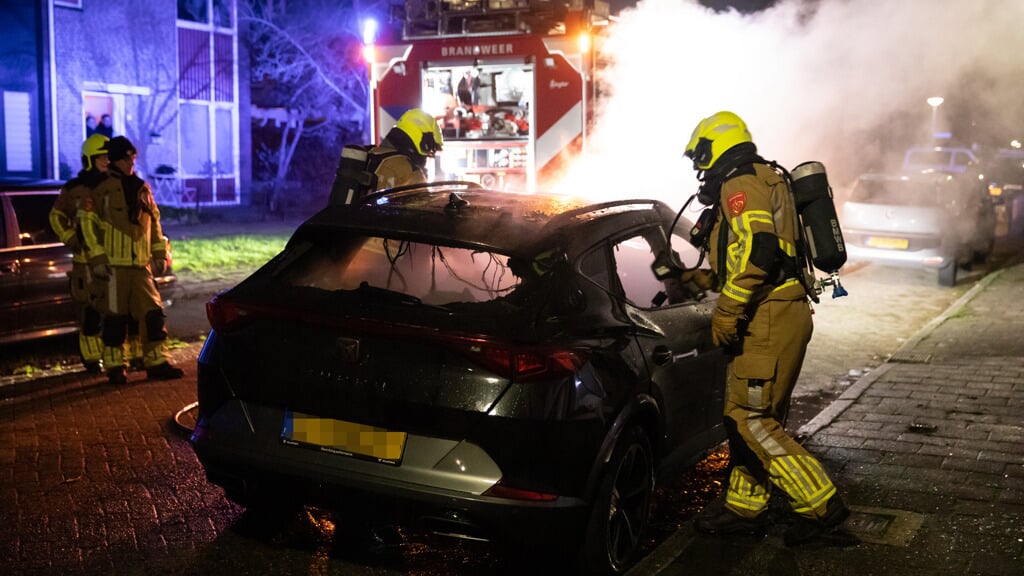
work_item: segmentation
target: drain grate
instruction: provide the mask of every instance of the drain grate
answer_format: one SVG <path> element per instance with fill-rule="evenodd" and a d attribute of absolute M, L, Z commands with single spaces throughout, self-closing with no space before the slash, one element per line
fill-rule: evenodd
<path fill-rule="evenodd" d="M 844 524 L 846 530 L 856 535 L 861 541 L 865 542 L 905 547 L 909 544 L 922 524 L 923 516 L 917 513 L 894 509 L 857 506 L 850 505 L 851 514 Z"/>
<path fill-rule="evenodd" d="M 932 353 L 910 352 L 904 352 L 900 351 L 893 355 L 889 360 L 890 362 L 903 363 L 917 363 L 921 364 L 928 363 L 932 357 Z"/>

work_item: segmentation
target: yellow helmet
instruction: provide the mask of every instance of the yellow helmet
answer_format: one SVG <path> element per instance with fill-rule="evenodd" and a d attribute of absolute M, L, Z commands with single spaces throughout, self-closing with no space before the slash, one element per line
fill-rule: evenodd
<path fill-rule="evenodd" d="M 709 170 L 725 152 L 738 144 L 752 142 L 751 135 L 744 121 L 734 113 L 727 111 L 721 111 L 704 119 L 696 126 L 686 147 L 685 156 L 693 160 L 695 170 Z"/>
<path fill-rule="evenodd" d="M 415 108 L 409 110 L 402 115 L 396 124 L 396 128 L 402 131 L 410 138 L 420 155 L 431 157 L 437 152 L 442 150 L 443 144 L 443 137 L 437 122 L 434 117 L 421 109 Z"/>
<path fill-rule="evenodd" d="M 108 154 L 107 145 L 110 139 L 106 136 L 98 133 L 90 136 L 84 141 L 81 150 L 83 161 L 83 165 L 86 170 L 90 170 L 94 168 L 94 157 Z"/>

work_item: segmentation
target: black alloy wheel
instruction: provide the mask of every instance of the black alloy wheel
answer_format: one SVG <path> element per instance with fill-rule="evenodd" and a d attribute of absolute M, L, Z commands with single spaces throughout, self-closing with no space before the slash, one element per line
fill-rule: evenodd
<path fill-rule="evenodd" d="M 595 575 L 610 575 L 624 573 L 635 560 L 649 521 L 654 487 L 654 460 L 650 440 L 642 427 L 635 425 L 627 430 L 619 440 L 604 475 L 591 513 L 581 557 L 583 573 Z"/>

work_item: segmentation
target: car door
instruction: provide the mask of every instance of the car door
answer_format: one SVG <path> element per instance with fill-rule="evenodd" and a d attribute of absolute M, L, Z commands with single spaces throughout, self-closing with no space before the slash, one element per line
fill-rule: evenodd
<path fill-rule="evenodd" d="M 73 325 L 75 320 L 75 311 L 70 295 L 68 277 L 71 267 L 70 252 L 59 240 L 49 223 L 49 213 L 57 196 L 57 191 L 44 190 L 10 192 L 7 199 L 11 209 L 9 213 L 13 216 L 11 224 L 17 224 L 17 246 L 13 250 L 14 262 L 20 287 L 20 302 L 16 326 L 23 330 L 42 331 Z"/>
<path fill-rule="evenodd" d="M 0 193 L 0 341 L 9 332 L 14 330 L 19 324 L 18 311 L 20 307 L 16 304 L 21 301 L 23 294 L 19 272 L 19 265 L 16 251 L 13 247 L 16 242 L 17 235 L 13 227 L 13 216 L 5 193 Z"/>
<path fill-rule="evenodd" d="M 624 310 L 635 326 L 637 340 L 648 366 L 653 386 L 652 393 L 660 401 L 665 425 L 665 439 L 669 449 L 689 453 L 707 445 L 707 439 L 721 423 L 722 402 L 724 386 L 724 363 L 721 351 L 710 342 L 710 315 L 715 303 L 709 299 L 700 300 L 692 299 L 669 304 L 666 293 L 666 284 L 656 278 L 651 268 L 657 253 L 665 248 L 664 233 L 660 227 L 654 226 L 614 241 L 612 246 L 616 277 L 625 300 Z"/>

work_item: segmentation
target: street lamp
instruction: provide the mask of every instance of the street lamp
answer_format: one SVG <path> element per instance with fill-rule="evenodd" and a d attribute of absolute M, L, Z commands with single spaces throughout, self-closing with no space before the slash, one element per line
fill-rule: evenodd
<path fill-rule="evenodd" d="M 944 102 L 944 98 L 937 96 L 933 97 L 929 97 L 926 101 L 932 109 L 931 124 L 931 128 L 932 138 L 935 138 L 937 130 L 937 108 Z"/>

